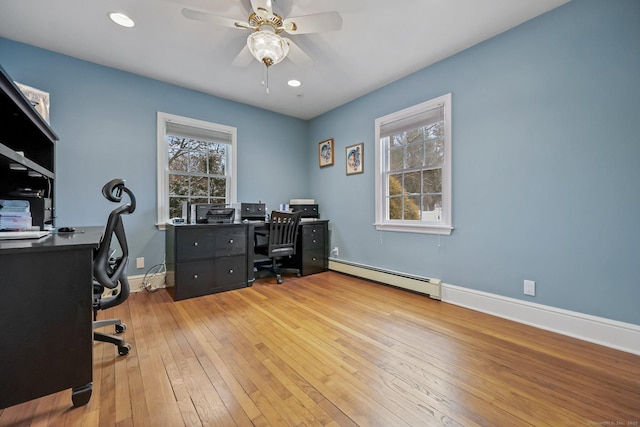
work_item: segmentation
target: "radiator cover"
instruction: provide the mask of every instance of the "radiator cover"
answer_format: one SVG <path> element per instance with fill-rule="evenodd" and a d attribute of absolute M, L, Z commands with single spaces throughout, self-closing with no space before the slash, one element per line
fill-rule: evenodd
<path fill-rule="evenodd" d="M 329 270 L 335 271 L 378 282 L 424 294 L 435 300 L 441 300 L 442 292 L 442 283 L 440 279 L 430 278 L 389 270 L 379 268 L 330 258 L 329 261 Z"/>

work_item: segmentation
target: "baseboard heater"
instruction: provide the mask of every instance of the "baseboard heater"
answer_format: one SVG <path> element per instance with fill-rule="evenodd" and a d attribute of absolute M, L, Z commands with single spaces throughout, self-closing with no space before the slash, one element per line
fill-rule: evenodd
<path fill-rule="evenodd" d="M 330 258 L 329 261 L 329 269 L 335 271 L 378 282 L 428 295 L 432 299 L 441 300 L 442 291 L 442 283 L 440 279 L 428 278 L 374 267 Z"/>

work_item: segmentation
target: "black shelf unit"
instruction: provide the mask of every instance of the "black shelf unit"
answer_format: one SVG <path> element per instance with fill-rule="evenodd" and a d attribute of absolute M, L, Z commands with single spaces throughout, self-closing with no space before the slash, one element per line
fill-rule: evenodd
<path fill-rule="evenodd" d="M 55 177 L 54 169 L 55 159 L 55 145 L 58 137 L 48 124 L 40 115 L 16 85 L 4 69 L 0 65 L 0 198 L 8 198 L 12 192 L 22 189 L 29 189 L 40 192 L 39 197 L 51 199 L 42 204 L 53 208 L 53 189 Z M 44 215 L 37 215 L 53 225 L 53 212 L 48 212 Z"/>

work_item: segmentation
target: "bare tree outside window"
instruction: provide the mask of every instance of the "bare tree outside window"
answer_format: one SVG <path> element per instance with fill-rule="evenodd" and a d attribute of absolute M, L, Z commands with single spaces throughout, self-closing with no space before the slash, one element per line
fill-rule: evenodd
<path fill-rule="evenodd" d="M 439 221 L 442 204 L 442 169 L 444 165 L 444 145 L 443 122 L 439 121 L 431 124 L 395 134 L 388 138 L 389 177 L 388 182 L 388 218 L 394 220 L 409 220 L 435 222 Z"/>
<path fill-rule="evenodd" d="M 226 167 L 228 144 L 193 139 L 168 135 L 169 201 L 169 214 L 171 218 L 182 216 L 182 203 L 188 201 L 192 203 L 211 203 L 224 205 L 228 204 L 227 195 L 227 184 Z"/>

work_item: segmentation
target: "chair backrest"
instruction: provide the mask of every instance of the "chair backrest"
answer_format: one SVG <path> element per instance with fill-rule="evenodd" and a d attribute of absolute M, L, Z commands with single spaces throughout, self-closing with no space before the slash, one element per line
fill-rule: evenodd
<path fill-rule="evenodd" d="M 130 203 L 122 205 L 113 210 L 109 215 L 104 233 L 93 261 L 93 278 L 101 285 L 112 290 L 120 284 L 121 289 L 117 296 L 103 299 L 100 303 L 101 310 L 121 303 L 128 297 L 130 289 L 127 277 L 128 255 L 128 246 L 122 216 L 133 213 L 136 207 L 135 195 L 125 186 L 125 181 L 121 179 L 113 179 L 103 186 L 102 191 L 105 198 L 116 203 L 121 202 L 123 192 L 129 195 Z M 121 254 L 112 258 L 112 245 L 115 236 L 115 242 L 119 245 Z"/>
<path fill-rule="evenodd" d="M 297 228 L 301 217 L 301 212 L 293 213 L 288 213 L 277 211 L 272 211 L 270 220 L 268 246 L 268 256 L 271 257 L 294 255 L 296 250 Z"/>

